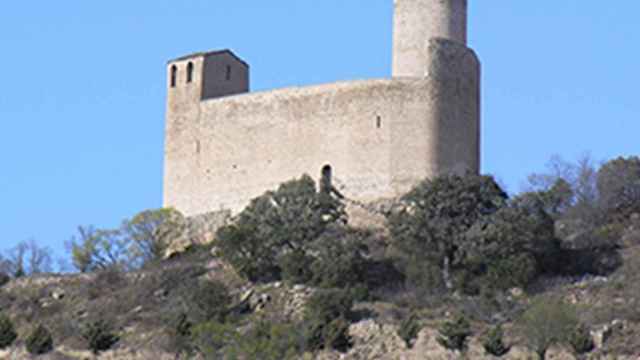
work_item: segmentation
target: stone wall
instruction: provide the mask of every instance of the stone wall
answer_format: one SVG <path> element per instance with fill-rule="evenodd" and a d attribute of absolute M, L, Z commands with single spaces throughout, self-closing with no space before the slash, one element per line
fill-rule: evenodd
<path fill-rule="evenodd" d="M 224 209 L 237 213 L 253 198 L 285 181 L 307 174 L 318 180 L 324 166 L 331 166 L 335 186 L 348 198 L 365 202 L 400 196 L 422 179 L 443 172 L 477 172 L 479 168 L 479 64 L 473 52 L 459 42 L 433 39 L 427 48 L 431 60 L 428 77 L 402 78 L 346 82 L 302 88 L 294 88 L 193 102 L 188 90 L 172 90 L 168 100 L 165 166 L 164 205 L 176 208 L 188 216 Z"/>

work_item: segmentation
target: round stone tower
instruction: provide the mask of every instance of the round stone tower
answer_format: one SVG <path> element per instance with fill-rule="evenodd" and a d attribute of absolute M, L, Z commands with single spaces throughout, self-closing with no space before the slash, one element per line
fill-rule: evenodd
<path fill-rule="evenodd" d="M 394 0 L 395 8 L 394 26 L 393 71 L 393 77 L 422 77 L 427 76 L 430 62 L 429 49 L 431 39 L 445 39 L 466 45 L 467 39 L 467 0 Z"/>

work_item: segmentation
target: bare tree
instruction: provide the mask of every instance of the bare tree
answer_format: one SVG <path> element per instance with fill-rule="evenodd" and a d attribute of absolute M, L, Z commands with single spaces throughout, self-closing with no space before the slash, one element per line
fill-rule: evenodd
<path fill-rule="evenodd" d="M 4 260 L 0 259 L 0 269 L 5 272 L 15 277 L 44 273 L 52 271 L 52 263 L 51 250 L 46 247 L 42 247 L 33 239 L 18 243 L 15 247 L 8 250 Z"/>
<path fill-rule="evenodd" d="M 533 192 L 549 192 L 560 184 L 569 184 L 570 196 L 565 207 L 566 212 L 564 215 L 570 219 L 579 220 L 582 226 L 596 226 L 600 224 L 602 220 L 602 212 L 599 205 L 599 195 L 597 183 L 598 168 L 599 164 L 587 153 L 582 155 L 574 162 L 569 162 L 556 155 L 551 158 L 547 165 L 547 171 L 543 173 L 537 173 L 533 174 L 528 177 L 528 183 L 522 188 L 526 191 Z"/>
<path fill-rule="evenodd" d="M 71 250 L 73 266 L 81 272 L 88 272 L 98 270 L 104 270 L 116 268 L 124 269 L 128 269 L 129 265 L 129 251 L 130 241 L 119 229 L 113 230 L 96 230 L 93 226 L 84 227 L 80 226 L 78 229 L 78 236 L 73 238 L 67 243 L 67 247 Z"/>

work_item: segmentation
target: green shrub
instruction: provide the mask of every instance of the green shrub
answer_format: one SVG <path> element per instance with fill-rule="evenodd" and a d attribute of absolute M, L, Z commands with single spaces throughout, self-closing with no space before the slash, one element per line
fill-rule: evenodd
<path fill-rule="evenodd" d="M 412 313 L 404 319 L 403 319 L 398 330 L 398 334 L 405 342 L 408 348 L 412 348 L 413 342 L 417 337 L 422 327 L 420 323 L 418 318 L 415 313 Z"/>
<path fill-rule="evenodd" d="M 272 360 L 298 359 L 302 351 L 299 335 L 299 331 L 293 325 L 285 324 L 272 323 L 264 321 L 259 321 L 230 349 L 229 354 L 242 358 Z"/>
<path fill-rule="evenodd" d="M 546 353 L 550 346 L 556 344 L 566 342 L 568 335 L 578 325 L 577 316 L 575 310 L 572 306 L 565 304 L 562 300 L 550 299 L 542 299 L 536 301 L 522 316 L 520 320 L 520 326 L 527 346 L 536 353 L 541 360 L 545 359 Z"/>
<path fill-rule="evenodd" d="M 17 336 L 14 325 L 10 318 L 4 314 L 0 314 L 0 349 L 3 349 L 12 345 L 15 340 L 16 340 Z"/>
<path fill-rule="evenodd" d="M 208 321 L 194 326 L 191 330 L 191 339 L 196 350 L 208 359 L 223 359 L 232 346 L 242 338 L 233 325 L 220 323 L 215 321 Z"/>
<path fill-rule="evenodd" d="M 222 324 L 215 322 L 207 322 L 194 327 L 193 338 L 199 352 L 208 359 L 215 358 L 276 360 L 287 359 L 297 359 L 302 351 L 299 331 L 295 326 L 288 324 L 273 323 L 264 321 L 258 321 L 241 334 L 230 324 Z"/>
<path fill-rule="evenodd" d="M 224 322 L 228 314 L 231 302 L 231 298 L 225 285 L 219 281 L 213 280 L 196 280 L 193 286 L 184 290 L 185 292 L 184 297 L 190 317 L 193 323 L 198 323 L 211 321 Z"/>
<path fill-rule="evenodd" d="M 589 330 L 587 327 L 582 324 L 576 326 L 570 335 L 568 341 L 575 353 L 580 354 L 584 354 L 588 353 L 593 350 L 595 346 Z"/>
<path fill-rule="evenodd" d="M 30 354 L 39 355 L 47 353 L 53 350 L 53 340 L 52 336 L 50 332 L 47 328 L 42 325 L 38 325 L 28 336 L 25 341 L 26 349 Z"/>
<path fill-rule="evenodd" d="M 87 343 L 88 347 L 94 354 L 98 354 L 100 352 L 108 350 L 116 344 L 119 340 L 119 336 L 113 333 L 111 328 L 108 323 L 102 320 L 99 320 L 88 323 L 82 330 L 82 336 Z"/>
<path fill-rule="evenodd" d="M 483 340 L 483 346 L 486 352 L 491 355 L 495 356 L 500 357 L 504 355 L 510 351 L 510 347 L 506 346 L 503 339 L 503 332 L 501 324 L 491 328 Z"/>
<path fill-rule="evenodd" d="M 462 351 L 466 350 L 467 342 L 467 338 L 472 335 L 471 326 L 467 319 L 464 316 L 460 315 L 453 320 L 444 322 L 439 330 L 439 336 L 437 339 L 438 343 L 450 350 L 455 350 Z"/>
<path fill-rule="evenodd" d="M 276 245 L 267 243 L 257 236 L 258 226 L 246 220 L 220 228 L 217 232 L 216 237 L 220 255 L 226 261 L 233 267 L 238 274 L 253 282 L 260 281 L 266 282 L 281 279 L 281 270 L 277 262 L 281 248 Z"/>
<path fill-rule="evenodd" d="M 344 351 L 350 346 L 351 339 L 348 334 L 348 329 L 352 315 L 353 300 L 349 292 L 341 290 L 322 290 L 313 295 L 309 300 L 305 309 L 303 322 L 304 326 L 305 348 L 310 351 L 315 351 L 321 349 L 333 349 Z"/>

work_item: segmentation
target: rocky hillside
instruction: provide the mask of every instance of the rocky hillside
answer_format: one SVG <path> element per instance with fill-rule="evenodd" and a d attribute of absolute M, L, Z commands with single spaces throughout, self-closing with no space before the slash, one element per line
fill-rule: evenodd
<path fill-rule="evenodd" d="M 0 359 L 26 359 L 36 356 L 43 359 L 413 359 L 639 359 L 640 350 L 640 158 L 613 160 L 597 170 L 581 166 L 567 179 L 557 176 L 542 177 L 545 185 L 510 198 L 490 176 L 446 176 L 425 181 L 381 212 L 374 228 L 350 226 L 344 199 L 335 196 L 326 184 L 319 190 L 308 176 L 293 180 L 254 200 L 243 212 L 231 219 L 228 214 L 214 214 L 212 218 L 185 219 L 172 210 L 146 212 L 126 223 L 122 230 L 86 232 L 74 245 L 73 258 L 79 274 L 22 276 L 22 266 L 12 266 L 14 276 L 0 276 Z M 113 257 L 113 245 L 133 244 Z"/>
<path fill-rule="evenodd" d="M 294 320 L 301 319 L 306 302 L 318 289 L 302 285 L 289 285 L 280 281 L 260 284 L 253 284 L 243 280 L 228 265 L 211 255 L 211 247 L 200 246 L 151 270 L 129 273 L 108 272 L 88 275 L 45 276 L 13 280 L 0 288 L 0 308 L 14 320 L 19 338 L 30 331 L 36 322 L 45 324 L 50 328 L 55 340 L 55 350 L 42 359 L 81 359 L 94 358 L 81 335 L 81 326 L 84 321 L 97 314 L 111 321 L 120 338 L 114 349 L 101 353 L 98 359 L 176 359 L 166 325 L 189 281 L 198 278 L 218 279 L 231 288 L 232 297 L 231 308 L 241 308 L 246 322 L 261 318 Z M 459 359 L 463 353 L 446 349 L 437 341 L 441 324 L 461 309 L 470 314 L 472 332 L 465 355 L 469 359 L 497 359 L 487 354 L 483 346 L 483 337 L 491 325 L 483 319 L 490 308 L 495 310 L 495 304 L 482 304 L 483 300 L 455 294 L 423 299 L 430 306 L 420 309 L 420 328 L 409 344 L 399 336 L 402 323 L 415 299 L 400 290 L 398 294 L 387 294 L 378 300 L 357 302 L 354 307 L 359 316 L 347 329 L 353 345 L 346 351 L 324 351 L 304 354 L 300 358 L 319 359 Z M 587 323 L 596 348 L 582 359 L 637 359 L 640 352 L 640 314 L 638 286 L 640 279 L 640 224 L 628 228 L 624 241 L 624 265 L 609 276 L 588 276 L 581 278 L 541 278 L 530 290 L 512 289 L 499 306 L 516 313 L 539 297 L 560 297 L 579 309 L 581 319 Z M 504 322 L 505 342 L 510 348 L 504 359 L 533 359 L 536 355 L 525 346 L 516 321 Z M 23 340 L 19 340 L 15 345 L 0 352 L 0 359 L 28 359 Z M 550 359 L 578 359 L 568 345 L 554 345 L 546 357 Z"/>

